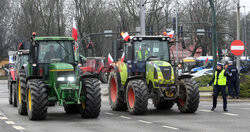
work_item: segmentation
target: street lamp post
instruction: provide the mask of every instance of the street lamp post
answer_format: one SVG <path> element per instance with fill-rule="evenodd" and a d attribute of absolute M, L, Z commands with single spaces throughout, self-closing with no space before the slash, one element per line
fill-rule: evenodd
<path fill-rule="evenodd" d="M 217 40 L 216 25 L 216 13 L 214 5 L 214 0 L 209 0 L 211 8 L 212 14 L 212 47 L 213 63 L 213 69 L 214 73 L 215 73 L 217 62 L 217 58 L 216 54 L 217 48 Z"/>
<path fill-rule="evenodd" d="M 141 31 L 141 35 L 145 35 L 146 34 L 145 25 L 145 9 L 144 0 L 140 0 L 140 21 Z"/>

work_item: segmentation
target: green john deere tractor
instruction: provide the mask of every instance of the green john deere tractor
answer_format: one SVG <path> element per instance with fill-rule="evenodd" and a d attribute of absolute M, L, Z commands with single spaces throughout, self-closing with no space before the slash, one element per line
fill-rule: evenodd
<path fill-rule="evenodd" d="M 144 114 L 147 110 L 148 100 L 150 97 L 153 101 L 154 106 L 158 109 L 169 109 L 173 107 L 174 103 L 177 103 L 178 108 L 181 112 L 186 113 L 194 113 L 198 109 L 199 103 L 199 94 L 198 85 L 189 75 L 181 76 L 176 76 L 175 68 L 171 64 L 170 56 L 169 52 L 170 38 L 163 36 L 145 36 L 143 37 L 134 37 L 128 42 L 122 44 L 118 44 L 118 48 L 124 53 L 125 57 L 124 61 L 119 61 L 114 63 L 111 67 L 111 72 L 109 78 L 109 97 L 111 109 L 119 111 L 128 110 L 132 114 Z"/>
<path fill-rule="evenodd" d="M 89 75 L 79 75 L 79 71 L 78 62 L 79 58 L 77 54 L 74 50 L 74 45 L 75 43 L 73 37 L 37 37 L 36 38 L 34 34 L 31 40 L 30 53 L 27 61 L 22 68 L 19 73 L 19 77 L 17 90 L 18 96 L 18 113 L 22 115 L 28 114 L 29 119 L 34 120 L 42 120 L 46 118 L 47 112 L 47 104 L 52 103 L 58 102 L 59 105 L 64 106 L 65 113 L 80 113 L 83 118 L 95 118 L 99 116 L 100 109 L 101 105 L 101 101 L 100 84 L 98 79 L 93 76 Z"/>

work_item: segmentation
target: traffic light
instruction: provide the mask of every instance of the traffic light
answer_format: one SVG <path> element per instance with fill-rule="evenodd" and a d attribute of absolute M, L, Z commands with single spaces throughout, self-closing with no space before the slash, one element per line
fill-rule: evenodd
<path fill-rule="evenodd" d="M 178 37 L 183 37 L 183 26 L 178 26 Z"/>
<path fill-rule="evenodd" d="M 173 21 L 172 25 L 173 23 L 173 30 L 176 31 L 176 18 L 174 16 Z"/>
<path fill-rule="evenodd" d="M 209 30 L 208 33 L 208 37 L 211 38 L 212 38 L 212 28 L 211 27 L 207 30 Z"/>

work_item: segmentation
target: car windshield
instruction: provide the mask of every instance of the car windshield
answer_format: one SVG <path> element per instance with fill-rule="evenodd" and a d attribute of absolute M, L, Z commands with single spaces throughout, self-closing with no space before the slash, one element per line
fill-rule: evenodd
<path fill-rule="evenodd" d="M 40 41 L 39 44 L 39 50 L 38 59 L 38 63 L 47 63 L 58 62 L 62 62 L 73 63 L 74 61 L 74 55 L 72 41 Z"/>
<path fill-rule="evenodd" d="M 134 42 L 135 58 L 138 61 L 145 61 L 150 57 L 156 57 L 160 59 L 161 60 L 165 61 L 169 61 L 169 47 L 167 42 L 166 41 L 152 40 L 142 40 L 144 41 L 140 41 Z"/>

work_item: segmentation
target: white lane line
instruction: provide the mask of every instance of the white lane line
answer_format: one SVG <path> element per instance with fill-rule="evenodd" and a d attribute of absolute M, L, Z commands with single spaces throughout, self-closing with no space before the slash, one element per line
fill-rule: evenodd
<path fill-rule="evenodd" d="M 12 127 L 18 130 L 23 130 L 26 129 L 21 126 L 14 126 Z"/>
<path fill-rule="evenodd" d="M 122 118 L 127 119 L 131 119 L 131 117 L 123 116 L 119 116 Z"/>
<path fill-rule="evenodd" d="M 164 126 L 161 127 L 172 129 L 175 130 L 178 130 L 178 128 L 173 127 L 164 125 Z"/>
<path fill-rule="evenodd" d="M 105 112 L 105 114 L 110 115 L 115 115 L 113 113 Z"/>
<path fill-rule="evenodd" d="M 228 113 L 222 113 L 225 115 L 234 116 L 238 116 L 238 114 Z"/>
<path fill-rule="evenodd" d="M 12 121 L 5 121 L 6 123 L 11 125 L 16 123 Z"/>
<path fill-rule="evenodd" d="M 198 111 L 205 112 L 214 112 L 210 110 L 201 109 L 201 110 Z"/>
<path fill-rule="evenodd" d="M 138 120 L 139 122 L 148 124 L 152 124 L 152 122 L 142 120 Z"/>
<path fill-rule="evenodd" d="M 5 117 L 0 117 L 1 120 L 7 120 L 9 118 Z"/>

